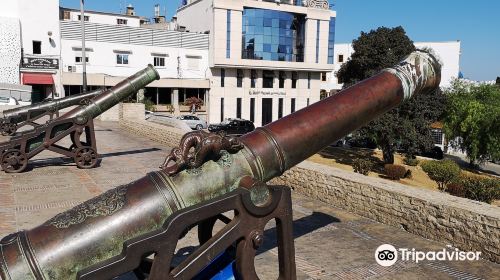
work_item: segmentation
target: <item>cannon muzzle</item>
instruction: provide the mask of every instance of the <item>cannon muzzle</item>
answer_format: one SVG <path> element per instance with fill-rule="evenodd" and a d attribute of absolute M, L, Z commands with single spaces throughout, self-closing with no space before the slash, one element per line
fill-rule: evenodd
<path fill-rule="evenodd" d="M 123 101 L 153 81 L 160 78 L 159 74 L 150 63 L 146 68 L 127 78 L 105 92 L 91 100 L 90 104 L 78 107 L 60 117 L 62 119 L 76 118 L 78 123 L 84 123 L 89 120 L 95 118 L 112 107 Z"/>
<path fill-rule="evenodd" d="M 417 51 L 395 67 L 386 70 L 335 95 L 243 136 L 239 140 L 199 131 L 186 134 L 182 139 L 180 147 L 173 150 L 167 159 L 163 170 L 153 172 L 136 181 L 109 191 L 51 219 L 43 224 L 33 229 L 16 233 L 6 237 L 0 243 L 0 276 L 3 280 L 20 279 L 76 279 L 80 271 L 120 255 L 125 242 L 160 229 L 169 216 L 181 209 L 218 197 L 235 189 L 244 178 L 252 177 L 263 182 L 279 175 L 341 137 L 401 103 L 405 99 L 426 90 L 437 89 L 440 79 L 440 65 L 435 57 L 427 52 Z M 108 95 L 94 101 L 93 105 L 67 114 L 73 116 L 84 115 L 88 117 L 96 116 L 106 107 L 112 106 L 120 97 Z M 219 157 L 208 160 L 202 155 L 215 154 Z M 195 145 L 197 150 L 192 154 L 188 153 Z M 270 194 L 256 194 L 257 199 Z M 168 163 L 172 160 L 176 161 L 174 165 Z M 113 99 L 107 103 L 106 98 Z"/>

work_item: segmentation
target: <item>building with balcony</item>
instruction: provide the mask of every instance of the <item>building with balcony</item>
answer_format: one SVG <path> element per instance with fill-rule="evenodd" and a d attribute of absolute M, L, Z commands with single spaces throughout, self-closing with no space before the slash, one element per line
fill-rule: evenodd
<path fill-rule="evenodd" d="M 20 89 L 19 85 L 25 85 L 22 91 L 31 90 L 32 94 L 24 96 L 34 102 L 40 101 L 47 97 L 58 97 L 62 89 L 60 85 L 60 49 L 59 22 L 58 18 L 59 4 L 58 0 L 47 0 L 35 5 L 33 1 L 23 0 L 4 1 L 0 10 L 0 80 L 6 92 L 10 92 L 8 84 L 15 85 L 11 88 Z"/>
<path fill-rule="evenodd" d="M 327 0 L 311 1 L 286 1 L 224 0 L 188 0 L 177 11 L 177 25 L 191 32 L 200 32 L 209 34 L 210 47 L 208 60 L 210 69 L 209 122 L 213 123 L 222 121 L 227 118 L 243 118 L 253 121 L 256 126 L 264 125 L 318 101 L 320 97 L 320 78 L 323 73 L 330 73 L 333 69 L 333 51 L 335 12 L 331 10 Z"/>
<path fill-rule="evenodd" d="M 150 64 L 158 70 L 161 78 L 148 85 L 144 92 L 145 97 L 157 105 L 158 110 L 173 110 L 178 114 L 182 110 L 188 112 L 189 108 L 184 108 L 182 104 L 186 98 L 197 97 L 207 102 L 205 93 L 210 87 L 208 77 L 208 56 L 209 40 L 207 34 L 203 34 L 139 27 L 139 17 L 135 17 L 137 26 L 123 25 L 116 21 L 123 17 L 119 14 L 93 12 L 89 14 L 89 20 L 85 22 L 85 39 L 87 83 L 90 89 L 113 86 L 120 81 Z M 61 34 L 62 81 L 64 94 L 69 95 L 76 94 L 81 92 L 83 65 L 81 35 L 81 23 L 71 9 L 68 17 L 63 17 L 69 9 L 61 8 L 60 30 Z M 201 113 L 202 118 L 206 111 L 204 106 Z M 99 15 L 98 19 L 92 15 Z"/>
<path fill-rule="evenodd" d="M 414 42 L 415 47 L 420 49 L 429 48 L 433 50 L 440 58 L 443 64 L 441 72 L 441 81 L 440 85 L 442 88 L 450 86 L 451 81 L 459 77 L 460 67 L 461 42 L 459 40 L 455 41 L 431 42 Z M 321 90 L 327 95 L 333 94 L 341 90 L 343 86 L 342 81 L 338 79 L 337 74 L 341 66 L 349 60 L 354 51 L 351 44 L 343 43 L 341 44 L 335 44 L 334 49 L 334 69 L 322 77 Z"/>

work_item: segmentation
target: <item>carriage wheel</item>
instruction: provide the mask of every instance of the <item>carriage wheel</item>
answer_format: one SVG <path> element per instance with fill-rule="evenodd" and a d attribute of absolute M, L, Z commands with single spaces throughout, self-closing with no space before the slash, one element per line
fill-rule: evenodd
<path fill-rule="evenodd" d="M 75 152 L 74 160 L 78 168 L 87 169 L 89 169 L 95 167 L 97 163 L 98 159 L 98 157 L 97 153 L 93 148 L 89 147 L 80 147 L 82 148 L 78 148 Z"/>
<path fill-rule="evenodd" d="M 2 155 L 1 160 L 1 165 L 3 170 L 7 173 L 17 173 L 21 172 L 25 170 L 27 166 L 28 160 L 25 153 L 17 149 L 12 149 L 14 150 L 8 150 Z"/>

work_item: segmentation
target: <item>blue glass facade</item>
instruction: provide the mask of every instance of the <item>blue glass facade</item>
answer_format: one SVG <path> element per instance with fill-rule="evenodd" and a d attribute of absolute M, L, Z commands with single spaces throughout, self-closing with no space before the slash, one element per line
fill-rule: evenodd
<path fill-rule="evenodd" d="M 320 29 L 320 20 L 315 21 L 317 22 L 316 37 L 316 63 L 319 63 L 319 45 Z"/>
<path fill-rule="evenodd" d="M 328 64 L 333 64 L 334 62 L 334 47 L 335 27 L 335 18 L 333 17 L 331 17 L 329 23 L 329 30 L 328 49 Z"/>
<path fill-rule="evenodd" d="M 243 11 L 242 34 L 242 58 L 247 59 L 300 62 L 304 62 L 304 44 L 305 22 L 305 16 L 286 12 L 244 7 Z"/>
<path fill-rule="evenodd" d="M 231 10 L 227 10 L 227 31 L 226 48 L 226 58 L 230 58 L 230 45 L 231 39 L 230 41 L 231 29 Z"/>

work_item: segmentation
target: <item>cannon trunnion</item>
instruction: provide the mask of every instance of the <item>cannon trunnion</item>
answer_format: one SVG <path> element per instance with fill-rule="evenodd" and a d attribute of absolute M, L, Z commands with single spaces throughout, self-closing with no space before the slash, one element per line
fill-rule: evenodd
<path fill-rule="evenodd" d="M 341 137 L 401 103 L 414 94 L 438 88 L 440 80 L 440 64 L 431 53 L 416 51 L 399 64 L 332 96 L 245 135 L 238 139 L 194 132 L 184 136 L 179 146 L 170 153 L 159 171 L 151 173 L 132 183 L 109 191 L 51 219 L 38 227 L 6 237 L 0 243 L 0 276 L 2 280 L 33 279 L 109 279 L 131 270 L 150 279 L 206 279 L 207 270 L 232 248 L 236 251 L 232 267 L 237 278 L 256 279 L 253 260 L 262 238 L 262 228 L 269 219 L 277 219 L 280 279 L 295 279 L 293 243 L 291 229 L 291 206 L 289 189 L 282 187 L 269 187 L 264 184 Z M 170 268 L 173 251 L 183 232 L 195 224 L 199 225 L 201 246 L 178 266 Z M 213 221 L 217 217 L 228 223 L 219 231 L 212 235 Z M 222 218 L 220 214 L 232 210 L 236 213 L 233 219 Z M 143 269 L 150 254 L 153 259 L 148 268 Z"/>

